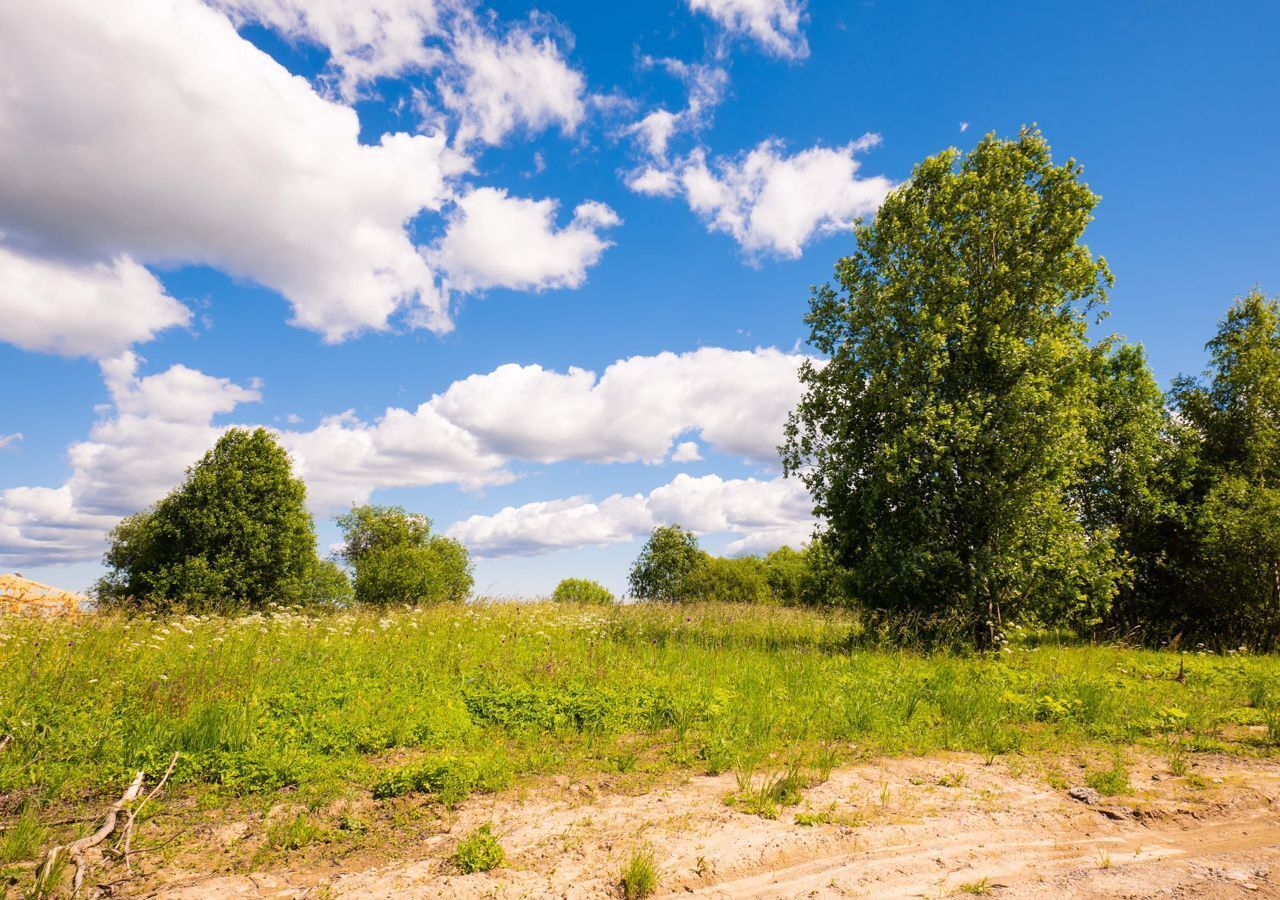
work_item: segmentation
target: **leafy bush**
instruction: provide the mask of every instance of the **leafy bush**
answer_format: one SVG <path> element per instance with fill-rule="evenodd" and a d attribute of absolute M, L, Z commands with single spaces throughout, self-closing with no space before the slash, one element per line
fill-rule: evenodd
<path fill-rule="evenodd" d="M 769 585 L 768 568 L 764 560 L 753 556 L 730 558 L 705 556 L 687 578 L 687 591 L 690 598 L 706 601 L 749 603 L 767 603 L 772 601 L 774 596 Z"/>
<path fill-rule="evenodd" d="M 597 582 L 588 579 L 566 578 L 557 585 L 552 595 L 554 601 L 587 604 L 610 605 L 616 602 L 616 597 L 606 588 Z"/>
<path fill-rule="evenodd" d="M 312 520 L 306 506 L 306 488 L 293 474 L 288 454 L 264 428 L 227 430 L 208 453 L 187 472 L 186 481 L 152 508 L 125 518 L 112 532 L 105 560 L 109 570 L 93 590 L 100 604 L 165 611 L 179 605 L 198 612 L 264 608 L 268 603 L 303 601 L 320 572 Z"/>
<path fill-rule="evenodd" d="M 363 505 L 335 519 L 344 533 L 344 546 L 339 556 L 355 569 L 354 596 L 357 602 L 376 605 L 407 604 L 428 601 L 462 601 L 469 595 L 473 586 L 473 567 L 466 548 L 456 540 L 430 533 L 431 521 L 425 516 L 406 512 L 403 508 Z"/>
<path fill-rule="evenodd" d="M 489 871 L 502 865 L 505 860 L 505 853 L 492 832 L 491 825 L 487 823 L 480 826 L 458 845 L 454 857 L 454 861 L 460 871 L 464 874 Z"/>

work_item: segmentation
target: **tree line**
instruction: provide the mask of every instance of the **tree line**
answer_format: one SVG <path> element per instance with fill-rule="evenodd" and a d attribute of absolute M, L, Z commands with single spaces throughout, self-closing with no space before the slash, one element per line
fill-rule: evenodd
<path fill-rule="evenodd" d="M 981 646 L 993 646 L 1012 623 L 1068 630 L 1079 635 L 1273 649 L 1280 643 L 1280 303 L 1255 289 L 1234 301 L 1208 345 L 1208 369 L 1159 389 L 1141 345 L 1099 331 L 1113 279 L 1109 268 L 1081 240 L 1098 202 L 1075 159 L 1057 165 L 1041 132 L 1025 127 L 1014 140 L 987 135 L 968 155 L 950 149 L 916 165 L 910 180 L 887 197 L 873 221 L 856 225 L 854 253 L 837 261 L 833 281 L 813 289 L 805 322 L 818 357 L 801 365 L 803 396 L 788 420 L 780 453 L 784 475 L 800 478 L 811 493 L 819 526 L 809 544 L 759 557 L 712 557 L 678 524 L 655 528 L 629 573 L 630 594 L 641 601 L 719 600 L 856 607 L 871 621 L 922 634 L 950 630 Z M 302 482 L 292 475 L 287 454 L 265 430 L 230 429 L 166 499 L 118 524 L 95 592 L 101 604 L 151 609 L 252 610 L 273 602 L 382 603 L 465 598 L 472 589 L 472 564 L 462 544 L 431 532 L 430 520 L 396 507 L 360 506 L 337 518 L 345 540 L 335 559 L 320 559 Z M 584 579 L 565 579 L 553 597 L 578 602 L 614 602 L 609 590 Z"/>

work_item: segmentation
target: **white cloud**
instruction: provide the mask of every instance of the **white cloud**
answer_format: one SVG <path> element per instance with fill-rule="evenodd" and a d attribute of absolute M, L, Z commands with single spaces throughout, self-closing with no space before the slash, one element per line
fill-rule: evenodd
<path fill-rule="evenodd" d="M 694 441 L 680 442 L 671 456 L 671 461 L 679 463 L 692 462 L 701 460 L 702 458 L 698 444 Z"/>
<path fill-rule="evenodd" d="M 24 349 L 73 356 L 83 355 L 100 357 L 117 355 L 136 342 L 149 340 L 165 328 L 188 324 L 191 316 L 189 309 L 167 294 L 160 282 L 142 266 L 122 255 L 110 263 L 68 264 L 25 255 L 0 245 L 0 339 Z"/>
<path fill-rule="evenodd" d="M 795 373 L 803 357 L 765 348 L 748 351 L 703 348 L 689 353 L 631 357 L 611 364 L 597 380 L 595 373 L 575 367 L 562 374 L 536 365 L 503 365 L 489 373 L 459 380 L 430 404 L 448 420 L 470 432 L 496 453 L 531 461 L 661 462 L 679 435 L 694 430 L 717 451 L 774 463 L 786 418 L 803 391 Z"/>
<path fill-rule="evenodd" d="M 466 488 L 509 482 L 513 476 L 503 468 L 505 459 L 482 446 L 476 438 L 445 419 L 425 402 L 415 411 L 389 407 L 375 423 L 364 423 L 349 413 L 327 419 L 312 431 L 284 431 L 280 438 L 295 460 L 298 475 L 307 482 L 310 507 L 321 512 L 333 512 L 354 503 L 365 502 L 375 489 L 457 483 Z"/>
<path fill-rule="evenodd" d="M 786 257 L 799 257 L 805 244 L 814 237 L 852 228 L 854 218 L 874 212 L 894 184 L 883 176 L 859 177 L 860 163 L 855 155 L 879 143 L 878 135 L 869 135 L 839 148 L 815 147 L 787 156 L 780 141 L 767 140 L 739 159 L 718 159 L 709 163 L 704 150 L 697 150 L 665 173 L 676 179 L 690 207 L 707 221 L 709 229 L 730 234 L 748 254 L 772 253 Z M 669 184 L 660 170 L 630 183 L 630 187 L 643 193 L 663 193 Z"/>
<path fill-rule="evenodd" d="M 8 434 L 0 434 L 0 450 L 11 449 L 24 439 L 23 433 L 19 432 Z"/>
<path fill-rule="evenodd" d="M 448 149 L 444 135 L 388 134 L 375 145 L 361 144 L 355 110 L 327 100 L 238 35 L 227 17 L 195 0 L 139 0 L 121 5 L 80 0 L 47 0 L 37 4 L 0 4 L 0 171 L 23 175 L 0 179 L 0 227 L 11 245 L 31 246 L 43 253 L 98 263 L 125 255 L 138 263 L 205 263 L 280 291 L 293 305 L 294 322 L 336 340 L 359 330 L 383 328 L 399 307 L 412 307 L 415 320 L 441 331 L 450 327 L 446 306 L 425 260 L 404 231 L 407 222 L 424 210 L 437 210 L 449 194 L 448 180 L 467 169 L 469 161 Z"/>
<path fill-rule="evenodd" d="M 691 11 L 707 14 L 730 34 L 747 36 L 755 40 L 767 51 L 776 56 L 795 59 L 807 56 L 809 51 L 806 39 L 800 27 L 803 17 L 803 4 L 798 0 L 687 0 Z"/>
<path fill-rule="evenodd" d="M 547 35 L 538 35 L 525 27 L 514 28 L 501 40 L 476 27 L 466 27 L 454 35 L 447 65 L 438 85 L 445 106 L 459 117 L 457 140 L 461 146 L 478 139 L 489 145 L 499 144 L 510 133 L 520 127 L 533 132 L 558 124 L 565 133 L 572 133 L 585 117 L 585 78 L 566 63 L 557 44 Z"/>
<path fill-rule="evenodd" d="M 390 407 L 374 421 L 364 421 L 349 412 L 326 419 L 315 429 L 277 432 L 308 485 L 311 509 L 323 515 L 367 499 L 374 490 L 451 483 L 469 489 L 510 482 L 509 461 L 690 461 L 701 455 L 696 441 L 676 438 L 694 432 L 711 448 L 773 465 L 785 418 L 802 393 L 795 371 L 802 357 L 770 349 L 743 351 L 703 348 L 690 353 L 632 357 L 613 364 L 600 377 L 579 368 L 562 374 L 535 366 L 508 365 L 458 382 L 412 409 Z M 60 487 L 14 487 L 0 493 L 0 561 L 22 566 L 90 559 L 102 551 L 104 534 L 120 516 L 149 506 L 179 483 L 185 470 L 214 444 L 227 423 L 218 420 L 261 398 L 261 384 L 240 385 L 178 364 L 152 375 L 139 375 L 140 358 L 127 353 L 99 363 L 110 400 L 86 439 L 68 448 L 71 477 Z M 741 541 L 771 541 L 794 525 L 788 494 L 766 482 L 675 479 L 674 486 L 653 492 L 640 507 L 627 497 L 598 504 L 604 518 L 591 527 L 585 501 L 542 509 L 544 515 L 567 516 L 553 539 L 567 541 L 593 526 L 589 543 L 624 538 L 654 518 L 674 517 L 701 531 L 741 531 Z"/>
<path fill-rule="evenodd" d="M 967 131 L 969 127 L 970 123 L 966 121 L 959 122 L 959 129 L 962 133 Z"/>
<path fill-rule="evenodd" d="M 710 124 L 714 110 L 722 100 L 728 85 L 728 72 L 719 66 L 686 62 L 669 58 L 645 58 L 643 62 L 647 67 L 660 67 L 684 83 L 688 91 L 687 106 L 678 112 L 672 112 L 664 108 L 655 109 L 638 121 L 622 129 L 621 134 L 636 137 L 640 143 L 642 152 L 656 160 L 665 160 L 672 137 L 678 133 L 699 131 Z"/>
<path fill-rule="evenodd" d="M 473 553 L 487 557 L 530 555 L 583 546 L 616 543 L 637 539 L 659 524 L 678 523 L 700 534 L 729 533 L 740 535 L 726 548 L 732 553 L 765 551 L 787 544 L 797 546 L 808 539 L 813 529 L 811 502 L 802 484 L 794 480 L 723 479 L 715 474 L 696 478 L 681 473 L 673 481 L 645 495 L 613 495 L 597 504 L 585 496 L 507 507 L 492 516 L 473 516 L 450 527 L 446 533 L 466 544 Z"/>
<path fill-rule="evenodd" d="M 627 180 L 627 185 L 632 191 L 651 196 L 672 196 L 680 191 L 680 182 L 675 173 L 670 171 L 647 165 L 645 168 L 633 173 Z"/>
<path fill-rule="evenodd" d="M 212 0 L 213 4 L 225 11 L 238 23 L 255 22 L 265 25 L 292 40 L 304 40 L 327 48 L 331 56 L 331 66 L 337 70 L 339 93 L 348 100 L 355 98 L 361 86 L 378 78 L 399 75 L 411 70 L 429 70 L 441 62 L 443 52 L 428 42 L 443 33 L 442 16 L 457 7 L 456 3 L 431 0 Z"/>
<path fill-rule="evenodd" d="M 606 205 L 592 201 L 577 206 L 571 221 L 558 230 L 555 223 L 557 203 L 552 199 L 536 200 L 508 196 L 505 190 L 486 187 L 477 189 L 459 198 L 445 235 L 428 253 L 430 260 L 447 274 L 449 286 L 467 292 L 497 287 L 527 290 L 562 287 L 576 288 L 585 281 L 587 269 L 596 264 L 610 242 L 600 236 L 601 230 L 620 224 L 620 218 Z"/>

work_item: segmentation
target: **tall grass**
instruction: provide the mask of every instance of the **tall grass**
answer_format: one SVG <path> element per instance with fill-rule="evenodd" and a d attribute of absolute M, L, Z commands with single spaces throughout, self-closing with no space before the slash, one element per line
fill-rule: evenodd
<path fill-rule="evenodd" d="M 555 604 L 477 603 L 323 615 L 289 611 L 231 619 L 192 617 L 155 621 L 102 616 L 71 621 L 0 618 L 0 732 L 14 737 L 0 757 L 0 795 L 55 799 L 116 792 L 138 768 L 159 774 L 175 750 L 182 754 L 172 784 L 211 783 L 244 793 L 286 788 L 432 792 L 453 803 L 468 791 L 502 786 L 515 774 L 585 766 L 616 771 L 619 760 L 722 771 L 789 753 L 919 753 L 948 748 L 989 754 L 1089 741 L 1123 744 L 1150 739 L 1165 748 L 1172 735 L 1191 750 L 1220 749 L 1226 741 L 1254 735 L 1235 749 L 1275 752 L 1256 726 L 1270 721 L 1280 675 L 1276 657 L 1188 656 L 1183 681 L 1174 655 L 1103 647 L 1010 648 L 991 656 L 864 649 L 854 618 L 811 611 L 726 605 L 614 607 Z"/>

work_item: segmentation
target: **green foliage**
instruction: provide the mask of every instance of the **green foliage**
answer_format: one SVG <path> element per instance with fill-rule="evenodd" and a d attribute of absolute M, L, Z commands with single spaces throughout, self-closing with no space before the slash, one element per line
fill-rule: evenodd
<path fill-rule="evenodd" d="M 1117 753 L 1113 758 L 1111 768 L 1098 770 L 1089 773 L 1086 777 L 1086 784 L 1105 796 L 1113 796 L 1127 793 L 1131 790 L 1129 772 L 1121 755 Z"/>
<path fill-rule="evenodd" d="M 454 807 L 474 792 L 489 793 L 506 785 L 506 774 L 490 760 L 462 759 L 448 757 L 430 759 L 384 772 L 373 785 L 373 796 L 377 799 L 385 799 L 414 793 L 427 794 L 446 806 Z"/>
<path fill-rule="evenodd" d="M 551 599 L 560 602 L 601 605 L 611 605 L 617 601 L 614 595 L 602 585 L 592 580 L 575 578 L 565 578 L 554 589 Z"/>
<path fill-rule="evenodd" d="M 966 157 L 951 149 L 917 165 L 909 182 L 889 195 L 872 223 L 856 227 L 856 253 L 837 262 L 835 284 L 815 289 L 807 319 L 811 344 L 830 361 L 800 370 L 807 391 L 789 421 L 782 453 L 785 472 L 804 479 L 826 528 L 824 538 L 858 600 L 869 607 L 929 614 L 959 611 L 984 643 L 992 643 L 997 620 L 1022 619 L 1088 624 L 1104 614 L 1124 574 L 1111 527 L 1096 527 L 1084 517 L 1079 487 L 1090 467 L 1098 465 L 1095 383 L 1097 356 L 1085 332 L 1112 279 L 1104 260 L 1094 258 L 1080 240 L 1098 199 L 1080 179 L 1081 168 L 1072 160 L 1057 167 L 1040 132 L 1026 129 L 1012 142 L 987 136 Z"/>
<path fill-rule="evenodd" d="M 430 533 L 431 522 L 426 516 L 406 512 L 402 507 L 363 505 L 335 518 L 344 535 L 344 545 L 339 557 L 355 568 L 354 597 L 359 603 L 381 605 L 464 600 L 470 593 L 474 585 L 473 566 L 466 548 L 459 541 Z"/>
<path fill-rule="evenodd" d="M 486 872 L 499 867 L 505 862 L 505 854 L 497 839 L 493 836 L 491 824 L 487 823 L 478 827 L 459 844 L 454 855 L 454 863 L 463 874 L 469 874 L 477 872 Z"/>
<path fill-rule="evenodd" d="M 619 872 L 619 880 L 625 900 L 642 900 L 655 892 L 660 881 L 660 872 L 655 853 L 651 847 L 634 851 Z"/>
<path fill-rule="evenodd" d="M 654 528 L 649 538 L 633 565 L 629 575 L 630 594 L 638 600 L 674 602 L 693 599 L 690 587 L 690 578 L 705 558 L 693 533 L 675 524 Z"/>
<path fill-rule="evenodd" d="M 404 508 L 366 504 L 352 507 L 350 511 L 334 518 L 344 536 L 343 547 L 339 554 L 340 558 L 352 567 L 358 567 L 360 561 L 371 551 L 402 546 L 424 547 L 431 535 L 431 520 L 424 515 L 407 512 Z"/>
<path fill-rule="evenodd" d="M 29 803 L 24 805 L 15 822 L 7 829 L 0 832 L 0 865 L 31 860 L 37 856 L 47 835 L 47 829 L 40 823 L 36 804 Z"/>
<path fill-rule="evenodd" d="M 1153 583 L 1134 605 L 1143 624 L 1167 635 L 1195 636 L 1220 648 L 1245 644 L 1262 650 L 1280 647 L 1280 302 L 1254 290 L 1232 305 L 1209 346 L 1211 366 L 1201 379 L 1177 378 L 1170 396 L 1181 419 L 1181 427 L 1171 434 L 1166 477 L 1175 505 L 1163 519 L 1157 551 L 1163 578 Z"/>
<path fill-rule="evenodd" d="M 704 601 L 747 603 L 770 603 L 774 598 L 770 587 L 768 566 L 764 560 L 754 556 L 734 557 L 714 557 L 704 554 L 685 580 L 684 594 L 687 598 Z"/>
<path fill-rule="evenodd" d="M 266 608 L 266 604 L 300 602 L 321 585 L 329 595 L 341 590 L 335 579 L 320 570 L 312 521 L 305 504 L 306 486 L 292 475 L 288 454 L 265 429 L 247 430 L 232 427 L 187 473 L 185 482 L 149 510 L 126 517 L 113 531 L 105 562 L 110 571 L 98 583 L 94 592 L 102 605 L 165 610 L 178 606 L 197 611 L 222 611 Z"/>

